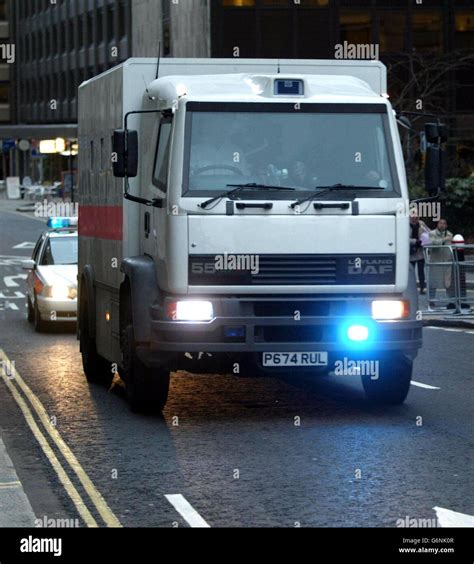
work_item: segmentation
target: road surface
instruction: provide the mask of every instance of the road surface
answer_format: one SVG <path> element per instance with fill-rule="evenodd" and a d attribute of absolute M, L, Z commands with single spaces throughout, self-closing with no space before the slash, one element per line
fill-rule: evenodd
<path fill-rule="evenodd" d="M 3 362 L 13 361 L 15 370 L 0 379 L 0 433 L 37 518 L 69 519 L 81 526 L 108 525 L 175 527 L 203 526 L 286 527 L 392 527 L 407 519 L 442 521 L 454 511 L 468 517 L 474 515 L 473 473 L 473 369 L 474 331 L 425 328 L 425 345 L 415 364 L 414 383 L 404 406 L 376 408 L 366 401 L 358 376 L 255 378 L 174 373 L 168 403 L 162 416 L 132 415 L 125 401 L 123 385 L 118 380 L 110 389 L 85 383 L 75 333 L 63 326 L 51 333 L 37 334 L 27 321 L 22 274 L 19 258 L 27 256 L 45 224 L 26 215 L 0 211 L 0 346 Z M 21 398 L 47 445 L 42 448 L 17 400 Z M 55 459 L 64 473 L 62 480 Z M 77 510 L 82 501 L 86 509 Z"/>

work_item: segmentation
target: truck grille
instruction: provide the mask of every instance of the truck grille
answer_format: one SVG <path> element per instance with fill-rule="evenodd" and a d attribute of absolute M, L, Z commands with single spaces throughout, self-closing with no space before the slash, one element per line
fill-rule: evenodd
<path fill-rule="evenodd" d="M 262 256 L 259 261 L 259 273 L 251 277 L 254 285 L 290 285 L 294 284 L 305 285 L 314 285 L 335 284 L 337 277 L 337 260 L 333 258 L 300 255 L 288 256 Z"/>
<path fill-rule="evenodd" d="M 258 286 L 267 285 L 271 286 L 282 285 L 314 286 L 331 285 L 371 285 L 395 283 L 395 254 L 354 255 L 324 255 L 306 254 L 284 255 L 232 255 L 190 255 L 189 260 L 189 285 L 216 286 L 245 285 Z"/>

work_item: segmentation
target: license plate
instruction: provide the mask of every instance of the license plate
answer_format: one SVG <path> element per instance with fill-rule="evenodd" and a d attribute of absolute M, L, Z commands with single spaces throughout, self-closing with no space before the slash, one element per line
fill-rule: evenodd
<path fill-rule="evenodd" d="M 267 367 L 288 366 L 327 366 L 328 362 L 328 352 L 299 352 L 277 353 L 263 352 L 262 364 Z"/>

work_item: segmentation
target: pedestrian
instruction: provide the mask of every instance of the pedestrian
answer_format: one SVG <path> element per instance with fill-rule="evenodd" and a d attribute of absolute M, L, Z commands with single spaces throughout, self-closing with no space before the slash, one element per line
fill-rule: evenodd
<path fill-rule="evenodd" d="M 462 302 L 461 299 L 467 299 L 467 293 L 466 266 L 463 264 L 465 261 L 464 247 L 465 243 L 464 237 L 460 234 L 456 234 L 452 240 L 452 245 L 453 257 L 458 266 L 455 270 L 454 265 L 450 269 L 447 278 L 447 293 L 452 298 L 458 298 L 459 300 L 456 304 L 452 302 L 448 304 L 447 309 L 455 309 L 458 307 L 461 309 L 470 309 L 470 305 L 466 302 Z M 459 276 L 458 287 L 456 288 L 455 275 Z M 459 292 L 459 296 L 457 296 L 457 292 Z"/>
<path fill-rule="evenodd" d="M 446 288 L 446 277 L 449 272 L 453 258 L 450 246 L 453 238 L 453 234 L 448 229 L 447 219 L 442 218 L 438 221 L 436 229 L 429 232 L 430 242 L 430 263 L 447 263 L 445 264 L 433 264 L 430 269 L 429 286 L 429 306 L 434 307 L 434 302 L 436 295 L 437 288 Z"/>
<path fill-rule="evenodd" d="M 419 289 L 420 294 L 424 294 L 426 285 L 425 282 L 425 263 L 422 245 L 423 237 L 429 235 L 429 229 L 423 221 L 419 219 L 416 213 L 410 215 L 410 262 L 418 276 Z"/>

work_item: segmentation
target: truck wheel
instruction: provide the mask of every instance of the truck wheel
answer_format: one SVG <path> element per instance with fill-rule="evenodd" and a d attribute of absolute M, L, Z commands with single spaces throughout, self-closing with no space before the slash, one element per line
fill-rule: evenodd
<path fill-rule="evenodd" d="M 406 398 L 409 390 L 412 376 L 412 361 L 403 357 L 384 359 L 379 362 L 379 371 L 378 378 L 374 379 L 369 375 L 362 375 L 362 381 L 363 387 L 367 397 L 372 401 L 380 404 L 391 405 L 402 404 Z"/>
<path fill-rule="evenodd" d="M 170 371 L 162 369 L 150 367 L 144 364 L 137 356 L 133 325 L 129 325 L 123 330 L 122 345 L 122 366 L 123 374 L 126 385 L 127 400 L 132 411 L 137 413 L 144 412 L 157 412 L 162 410 L 166 403 L 168 397 L 170 377 Z"/>
<path fill-rule="evenodd" d="M 110 385 L 113 378 L 113 374 L 111 368 L 111 364 L 102 357 L 97 352 L 95 339 L 90 335 L 87 308 L 87 304 L 81 299 L 81 310 L 79 318 L 80 336 L 80 348 L 84 373 L 88 382 L 93 383 L 101 383 L 106 385 Z"/>

